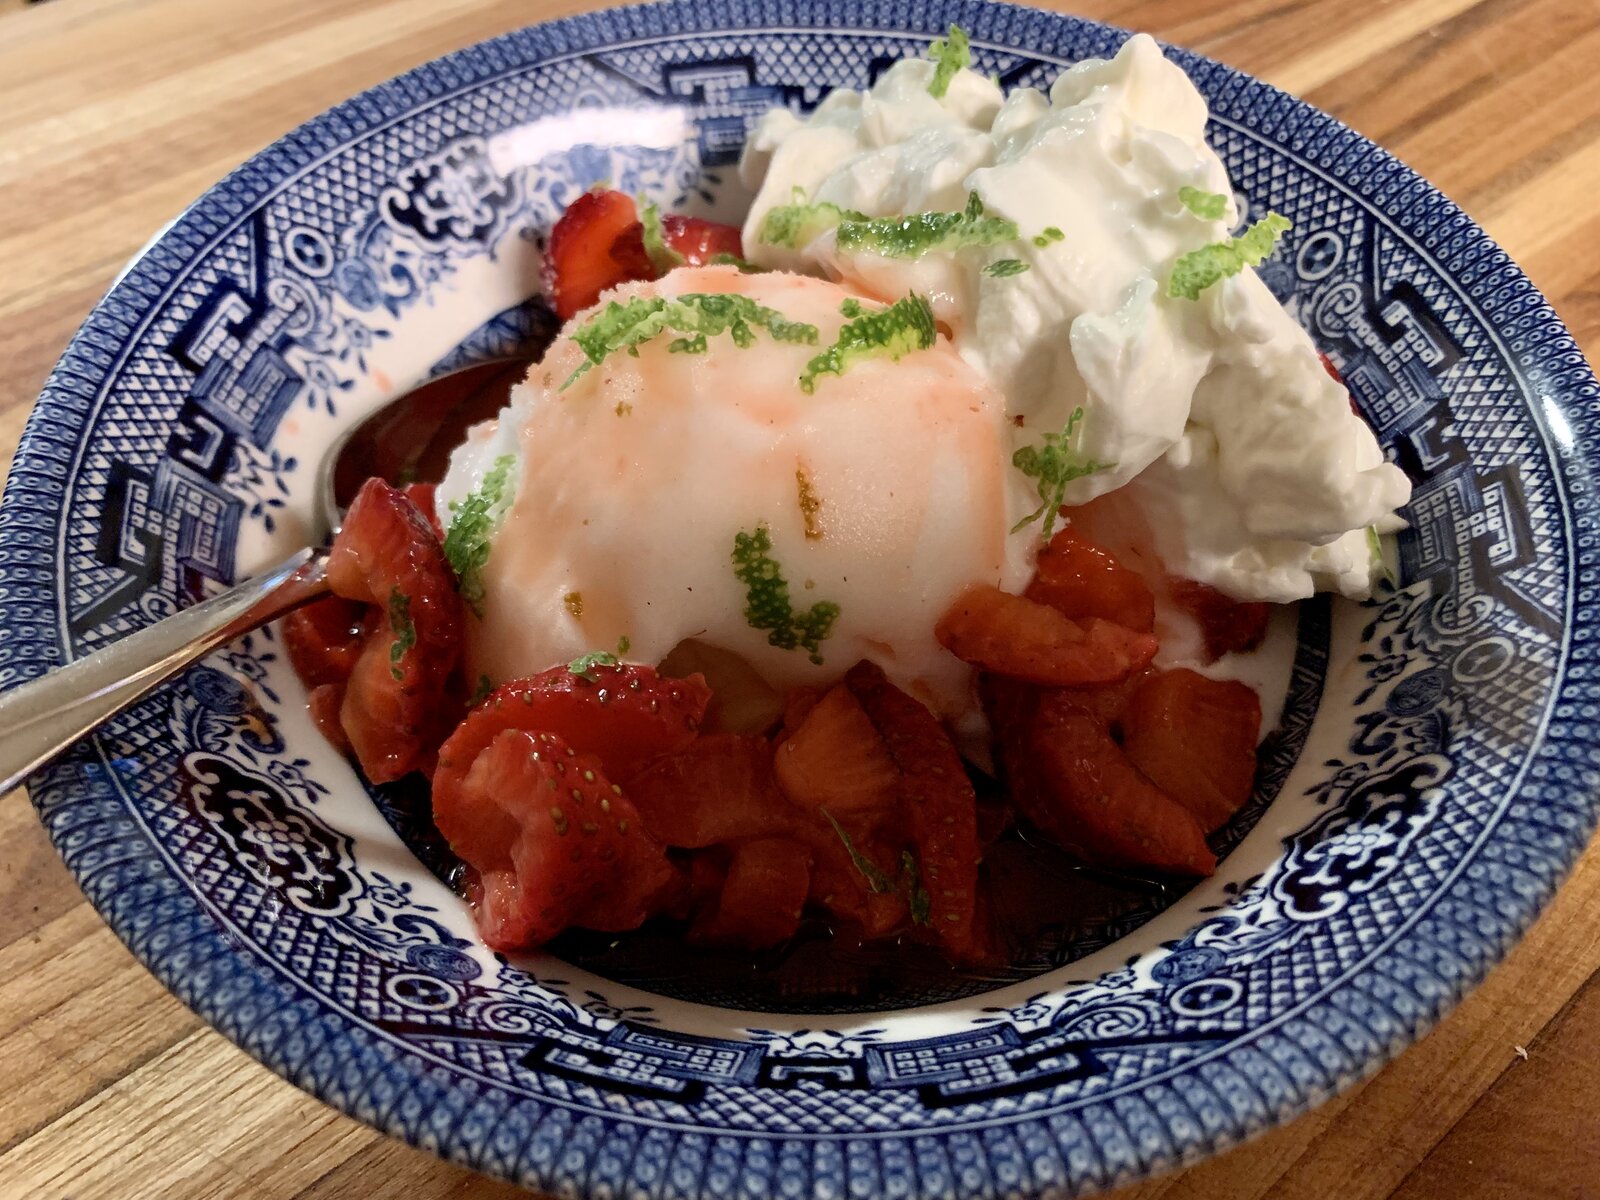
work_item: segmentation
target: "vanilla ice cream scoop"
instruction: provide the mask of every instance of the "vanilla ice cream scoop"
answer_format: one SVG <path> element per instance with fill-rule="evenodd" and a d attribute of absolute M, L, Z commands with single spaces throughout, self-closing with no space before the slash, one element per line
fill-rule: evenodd
<path fill-rule="evenodd" d="M 590 361 L 571 335 L 605 307 L 577 316 L 495 422 L 477 427 L 455 455 L 436 500 L 445 523 L 499 465 L 507 492 L 481 575 L 481 595 L 469 637 L 470 667 L 496 681 L 527 675 L 627 638 L 629 659 L 654 663 L 688 638 L 736 652 L 777 688 L 831 681 L 861 658 L 871 660 L 942 716 L 957 720 L 972 711 L 969 669 L 937 644 L 933 627 L 958 594 L 977 581 L 1020 590 L 1031 572 L 1024 548 L 1005 531 L 1029 498 L 1009 467 L 1003 397 L 943 339 L 901 355 L 866 354 L 803 390 L 800 377 L 855 311 L 851 294 L 834 282 L 786 274 L 744 275 L 731 267 L 681 268 L 658 282 L 627 284 L 605 297 L 619 304 L 705 293 L 737 295 L 816 330 L 815 344 L 776 340 L 760 327 L 744 347 L 727 334 L 708 336 L 698 353 L 669 330 L 571 376 Z M 748 579 L 770 567 L 785 581 L 791 626 L 749 609 L 774 600 L 769 580 L 755 598 Z M 804 635 L 822 626 L 827 633 L 809 649 Z"/>

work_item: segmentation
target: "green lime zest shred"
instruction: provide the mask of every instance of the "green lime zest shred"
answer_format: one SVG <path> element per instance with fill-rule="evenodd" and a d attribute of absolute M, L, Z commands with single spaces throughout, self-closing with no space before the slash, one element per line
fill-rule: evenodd
<path fill-rule="evenodd" d="M 415 626 L 410 613 L 410 597 L 397 587 L 392 587 L 387 602 L 387 612 L 393 639 L 390 646 L 389 658 L 391 675 L 397 681 L 402 680 L 404 676 L 400 665 L 406 653 L 416 645 L 417 637 Z"/>
<path fill-rule="evenodd" d="M 1174 265 L 1168 284 L 1168 294 L 1173 298 L 1198 300 L 1202 291 L 1223 279 L 1238 274 L 1246 266 L 1256 267 L 1272 253 L 1280 236 L 1292 229 L 1292 223 L 1281 214 L 1270 212 L 1241 235 L 1201 247 L 1182 255 Z"/>
<path fill-rule="evenodd" d="M 659 276 L 686 262 L 685 257 L 666 243 L 659 206 L 641 194 L 636 199 L 642 230 L 642 239 L 646 254 Z"/>
<path fill-rule="evenodd" d="M 1016 240 L 1019 235 L 1017 224 L 1008 219 L 984 215 L 984 205 L 976 191 L 970 193 L 964 210 L 956 212 L 928 212 L 872 218 L 841 220 L 836 231 L 836 247 L 842 253 L 868 252 L 899 260 L 917 260 L 933 252 L 954 252 L 973 247 L 987 247 Z"/>
<path fill-rule="evenodd" d="M 741 272 L 746 274 L 765 273 L 767 269 L 740 256 L 725 251 L 712 254 L 706 261 L 707 265 L 716 265 L 733 266 Z"/>
<path fill-rule="evenodd" d="M 1228 200 L 1227 195 L 1209 192 L 1190 186 L 1182 186 L 1178 192 L 1178 199 L 1191 214 L 1202 219 L 1211 220 L 1221 219 L 1226 215 Z"/>
<path fill-rule="evenodd" d="M 1043 516 L 1042 535 L 1049 538 L 1067 486 L 1074 481 L 1114 467 L 1115 463 L 1102 463 L 1082 458 L 1077 448 L 1085 410 L 1080 406 L 1074 410 L 1061 433 L 1045 433 L 1042 446 L 1022 446 L 1012 455 L 1012 465 L 1036 483 L 1041 503 L 1037 509 L 1016 523 L 1009 532 L 1016 533 Z"/>
<path fill-rule="evenodd" d="M 1037 247 L 1042 248 L 1064 239 L 1065 233 L 1057 226 L 1047 226 L 1040 233 L 1032 238 L 1033 244 Z"/>
<path fill-rule="evenodd" d="M 632 297 L 625 303 L 613 300 L 570 335 L 587 359 L 562 383 L 562 391 L 618 350 L 636 356 L 640 345 L 668 331 L 682 334 L 667 347 L 674 352 L 703 353 L 708 338 L 727 333 L 741 349 L 754 344 L 756 328 L 762 329 L 777 342 L 816 345 L 819 331 L 815 325 L 789 320 L 777 311 L 737 294 L 687 293 L 677 297 Z"/>
<path fill-rule="evenodd" d="M 948 38 L 936 40 L 930 46 L 928 57 L 935 65 L 935 72 L 928 85 L 928 93 L 937 100 L 946 96 L 951 82 L 959 71 L 971 65 L 970 41 L 967 32 L 953 22 L 949 27 Z"/>
<path fill-rule="evenodd" d="M 488 674 L 480 674 L 469 702 L 469 708 L 475 708 L 487 698 L 493 691 L 493 684 Z"/>
<path fill-rule="evenodd" d="M 1368 525 L 1365 530 L 1366 539 L 1369 552 L 1369 571 L 1377 575 L 1392 587 L 1397 586 L 1397 578 L 1386 557 L 1381 536 L 1376 525 Z"/>
<path fill-rule="evenodd" d="M 913 293 L 882 310 L 861 313 L 842 326 L 834 343 L 809 361 L 799 379 L 801 390 L 807 394 L 814 393 L 818 377 L 824 375 L 842 376 L 853 363 L 870 356 L 885 355 L 896 361 L 909 352 L 932 347 L 936 342 L 937 331 L 931 306 L 927 298 Z"/>
<path fill-rule="evenodd" d="M 821 812 L 839 838 L 857 871 L 865 878 L 871 891 L 876 894 L 886 894 L 895 890 L 894 881 L 869 858 L 858 849 L 851 837 L 828 809 L 822 807 Z"/>
<path fill-rule="evenodd" d="M 1006 278 L 1018 275 L 1030 269 L 1030 265 L 1019 259 L 1009 258 L 995 261 L 984 268 L 984 275 L 995 278 Z"/>
<path fill-rule="evenodd" d="M 476 615 L 482 616 L 484 594 L 482 572 L 489 556 L 492 538 L 510 505 L 510 475 L 516 460 L 511 454 L 497 458 L 477 489 L 460 502 L 451 504 L 452 516 L 443 544 L 444 553 L 457 579 L 457 588 L 463 599 Z"/>
<path fill-rule="evenodd" d="M 804 611 L 796 612 L 790 600 L 788 585 L 777 562 L 772 556 L 771 535 L 765 523 L 759 523 L 753 531 L 736 533 L 731 557 L 735 575 L 746 589 L 745 621 L 753 629 L 767 632 L 769 645 L 785 650 L 804 649 L 814 664 L 822 664 L 821 645 L 831 633 L 840 612 L 839 604 L 828 601 L 817 601 Z"/>
<path fill-rule="evenodd" d="M 632 646 L 629 639 L 626 635 L 619 637 L 615 652 L 603 651 L 590 651 L 572 660 L 568 665 L 568 669 L 573 675 L 581 677 L 592 683 L 597 682 L 596 671 L 598 667 L 617 667 Z"/>
<path fill-rule="evenodd" d="M 915 924 L 926 926 L 930 925 L 931 899 L 922 882 L 918 863 L 914 855 L 908 848 L 901 852 L 900 860 L 901 872 L 901 884 L 906 892 L 911 919 Z"/>
<path fill-rule="evenodd" d="M 774 206 L 764 216 L 758 236 L 762 243 L 794 249 L 802 249 L 818 237 L 846 221 L 868 221 L 866 214 L 828 202 L 807 203 L 804 189 L 795 187 L 790 204 Z"/>

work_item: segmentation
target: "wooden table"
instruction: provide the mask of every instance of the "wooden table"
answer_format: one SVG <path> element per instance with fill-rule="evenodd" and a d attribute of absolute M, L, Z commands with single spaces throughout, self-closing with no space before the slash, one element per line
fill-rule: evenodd
<path fill-rule="evenodd" d="M 245 156 L 337 100 L 435 56 L 526 23 L 588 7 L 579 0 L 145 0 L 0 0 L 0 459 L 8 464 L 31 404 L 56 355 L 116 272 L 154 230 Z M 507 1197 L 522 1193 L 392 1142 L 291 1088 L 200 1023 L 135 962 L 82 899 L 20 792 L 0 802 L 0 1197 L 71 1200 Z M 1600 350 L 1600 11 L 1595 0 L 1308 0 L 1086 0 L 1077 11 L 1158 34 L 1234 64 L 1328 109 L 1414 165 L 1477 218 L 1551 297 L 1593 362 Z M 1429 1037 L 1366 1084 L 1294 1123 L 1194 1169 L 1123 1192 L 1130 1199 L 1600 1197 L 1600 851 L 1592 847 L 1558 897 L 1507 962 Z"/>

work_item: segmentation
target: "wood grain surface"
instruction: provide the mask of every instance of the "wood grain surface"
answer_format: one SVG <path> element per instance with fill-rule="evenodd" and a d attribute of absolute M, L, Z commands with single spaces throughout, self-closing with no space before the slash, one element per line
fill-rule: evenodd
<path fill-rule="evenodd" d="M 589 7 L 578 0 L 52 0 L 36 5 L 0 0 L 0 466 L 8 465 L 29 409 L 55 357 L 119 268 L 159 226 L 245 157 L 334 102 L 430 58 L 521 25 Z M 20 792 L 0 799 L 0 1196 L 34 1200 L 504 1198 L 520 1192 L 390 1141 L 294 1090 L 204 1026 L 135 962 L 82 899 Z M 1074 11 L 1154 33 L 1248 70 L 1331 111 L 1420 170 L 1485 226 L 1546 292 L 1594 362 L 1600 333 L 1600 4 L 1589 0 L 1084 0 Z M 1361 1086 L 1290 1125 L 1187 1171 L 1119 1193 L 1128 1200 L 1600 1197 L 1600 851 L 1591 850 L 1512 956 L 1427 1038 Z"/>

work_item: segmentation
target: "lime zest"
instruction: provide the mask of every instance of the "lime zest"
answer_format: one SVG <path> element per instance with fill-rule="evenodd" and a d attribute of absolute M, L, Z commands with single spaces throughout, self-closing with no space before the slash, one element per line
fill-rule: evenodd
<path fill-rule="evenodd" d="M 1071 415 L 1061 433 L 1045 433 L 1042 446 L 1023 446 L 1012 455 L 1012 465 L 1037 483 L 1040 506 L 1013 526 L 1010 532 L 1016 533 L 1043 516 L 1042 536 L 1048 538 L 1053 531 L 1057 513 L 1063 502 L 1066 487 L 1074 481 L 1111 468 L 1117 464 L 1082 459 L 1077 448 L 1085 410 L 1079 405 Z"/>
<path fill-rule="evenodd" d="M 1187 185 L 1180 188 L 1177 194 L 1179 200 L 1190 213 L 1199 218 L 1209 220 L 1222 219 L 1226 214 L 1228 201 L 1228 197 L 1223 194 L 1209 192 Z"/>
<path fill-rule="evenodd" d="M 687 293 L 677 297 L 632 297 L 624 303 L 613 300 L 569 336 L 585 354 L 586 361 L 578 366 L 560 387 L 562 391 L 618 350 L 637 356 L 639 346 L 669 330 L 685 335 L 668 344 L 669 352 L 704 353 L 708 337 L 727 333 L 741 349 L 754 344 L 754 328 L 764 329 L 775 341 L 811 345 L 818 343 L 817 326 L 790 320 L 782 314 L 739 294 Z"/>
<path fill-rule="evenodd" d="M 933 211 L 876 218 L 848 218 L 841 221 L 836 229 L 836 246 L 840 253 L 872 252 L 887 258 L 902 260 L 917 260 L 933 252 L 956 252 L 967 248 L 992 246 L 1016 240 L 1020 235 L 1015 221 L 985 215 L 983 202 L 975 190 L 969 195 L 965 209 L 957 212 Z"/>
<path fill-rule="evenodd" d="M 745 620 L 752 629 L 767 632 L 769 645 L 785 650 L 804 649 L 813 664 L 822 665 L 821 645 L 831 633 L 840 612 L 839 604 L 820 600 L 801 612 L 796 612 L 791 604 L 788 585 L 777 562 L 773 557 L 770 531 L 763 521 L 751 532 L 736 533 L 731 558 L 735 575 L 746 588 Z"/>
<path fill-rule="evenodd" d="M 415 626 L 410 614 L 410 597 L 396 586 L 391 588 L 387 603 L 387 611 L 391 631 L 393 635 L 389 655 L 391 676 L 398 681 L 404 678 L 400 664 L 405 654 L 416 645 L 417 637 Z"/>
<path fill-rule="evenodd" d="M 968 35 L 959 25 L 952 23 L 949 27 L 948 38 L 935 40 L 929 48 L 928 57 L 935 65 L 935 71 L 926 91 L 935 99 L 942 99 L 946 96 L 951 82 L 959 71 L 971 65 L 970 40 Z"/>
<path fill-rule="evenodd" d="M 457 580 L 457 589 L 463 600 L 476 615 L 482 617 L 484 593 L 482 571 L 488 560 L 492 538 L 510 505 L 509 484 L 511 471 L 517 462 L 513 455 L 503 455 L 496 459 L 478 487 L 462 501 L 450 504 L 452 516 L 443 544 L 445 556 Z"/>
<path fill-rule="evenodd" d="M 1292 223 L 1279 213 L 1270 212 L 1241 235 L 1201 247 L 1182 255 L 1173 266 L 1167 292 L 1173 298 L 1198 300 L 1202 291 L 1225 278 L 1236 275 L 1246 266 L 1256 267 L 1272 253 L 1280 236 L 1292 228 Z"/>
<path fill-rule="evenodd" d="M 799 379 L 801 390 L 807 394 L 814 393 L 818 376 L 825 375 L 841 376 L 853 363 L 870 356 L 887 355 L 894 361 L 913 351 L 933 346 L 938 335 L 931 306 L 926 297 L 913 293 L 884 309 L 860 314 L 842 325 L 834 343 L 809 361 Z"/>
<path fill-rule="evenodd" d="M 1006 278 L 1018 275 L 1030 269 L 1030 265 L 1019 259 L 1009 258 L 995 261 L 984 268 L 983 273 L 989 277 L 998 278 Z"/>
<path fill-rule="evenodd" d="M 666 243 L 659 206 L 641 194 L 635 197 L 642 229 L 642 240 L 646 254 L 658 275 L 663 275 L 686 261 L 683 255 Z"/>

